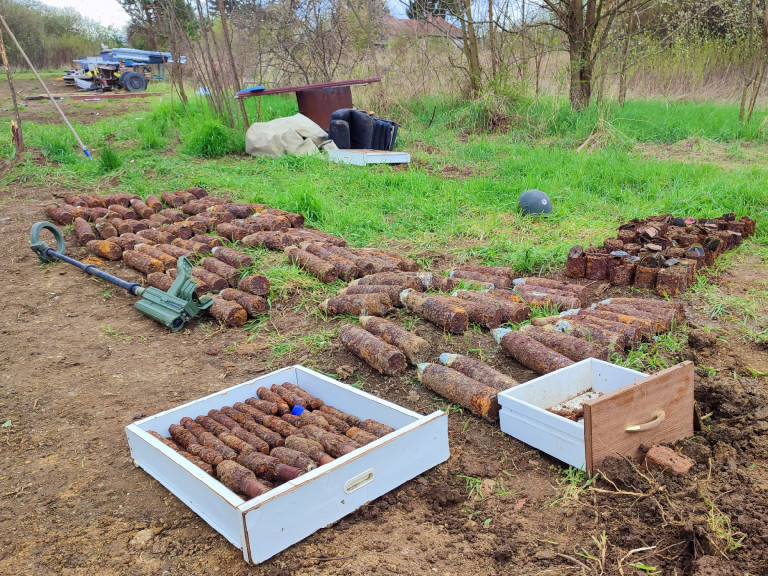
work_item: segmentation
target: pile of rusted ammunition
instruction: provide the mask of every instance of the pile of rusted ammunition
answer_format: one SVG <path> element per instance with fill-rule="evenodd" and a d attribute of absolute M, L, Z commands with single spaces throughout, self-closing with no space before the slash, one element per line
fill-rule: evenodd
<path fill-rule="evenodd" d="M 566 267 L 566 275 L 573 278 L 585 278 L 593 280 L 605 280 L 614 285 L 656 290 L 657 294 L 675 297 L 693 283 L 697 271 L 712 264 L 720 254 L 739 245 L 743 239 L 754 234 L 757 221 L 744 217 L 737 220 L 735 214 L 727 214 L 715 219 L 699 219 L 675 217 L 670 214 L 631 220 L 620 227 L 616 238 L 607 239 L 601 248 L 576 246 L 569 251 Z"/>
<path fill-rule="evenodd" d="M 408 362 L 415 365 L 424 360 L 430 349 L 428 342 L 398 325 L 381 318 L 366 315 L 360 317 L 361 328 L 350 324 L 343 326 L 339 333 L 340 340 L 351 352 L 362 359 L 381 374 L 392 375 L 403 371 L 406 367 Z"/>
<path fill-rule="evenodd" d="M 197 293 L 218 292 L 209 313 L 219 320 L 233 326 L 242 325 L 248 318 L 269 312 L 267 302 L 263 297 L 269 293 L 269 280 L 262 274 L 244 275 L 244 270 L 252 266 L 253 258 L 223 244 L 228 241 L 241 241 L 248 245 L 258 245 L 248 237 L 264 233 L 290 234 L 296 240 L 327 240 L 344 241 L 315 230 L 303 228 L 304 216 L 252 203 L 235 203 L 225 198 L 210 196 L 201 188 L 194 187 L 172 193 L 163 193 L 160 198 L 150 195 L 143 200 L 135 194 L 81 195 L 66 194 L 64 205 L 47 207 L 46 214 L 60 225 L 72 224 L 78 241 L 99 257 L 111 260 L 121 260 L 147 276 L 147 284 L 167 291 L 175 277 L 176 260 L 181 256 L 200 256 L 199 265 L 193 268 L 193 279 L 197 281 Z"/>
<path fill-rule="evenodd" d="M 670 332 L 684 317 L 684 308 L 682 302 L 633 298 L 610 298 L 588 308 L 573 309 L 554 316 L 534 318 L 530 326 L 525 326 L 518 331 L 499 329 L 493 331 L 493 335 L 506 354 L 537 373 L 548 373 L 587 358 L 608 359 L 611 352 L 620 352 L 628 348 L 633 348 L 642 341 L 651 341 L 657 334 Z"/>
<path fill-rule="evenodd" d="M 257 389 L 257 397 L 209 411 L 207 415 L 182 418 L 180 423 L 169 426 L 170 439 L 154 431 L 148 432 L 208 473 L 214 475 L 231 490 L 248 498 L 259 496 L 274 487 L 288 481 L 391 433 L 395 429 L 373 420 L 362 420 L 326 404 L 320 399 L 311 395 L 297 385 L 287 382 Z"/>

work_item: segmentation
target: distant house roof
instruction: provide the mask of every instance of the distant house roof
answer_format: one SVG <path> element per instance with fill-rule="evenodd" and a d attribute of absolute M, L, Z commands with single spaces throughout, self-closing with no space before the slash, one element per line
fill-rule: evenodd
<path fill-rule="evenodd" d="M 383 37 L 389 39 L 400 36 L 428 36 L 447 37 L 453 39 L 462 38 L 462 33 L 461 29 L 450 23 L 442 17 L 432 17 L 428 20 L 404 19 L 396 18 L 389 15 L 384 17 L 381 29 Z"/>

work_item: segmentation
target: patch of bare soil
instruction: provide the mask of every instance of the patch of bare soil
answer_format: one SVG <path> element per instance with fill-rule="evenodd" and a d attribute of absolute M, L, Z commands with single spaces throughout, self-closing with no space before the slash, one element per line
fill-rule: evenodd
<path fill-rule="evenodd" d="M 688 163 L 714 163 L 727 168 L 748 165 L 753 165 L 757 162 L 765 162 L 768 158 L 768 147 L 750 142 L 745 142 L 726 144 L 698 137 L 691 137 L 674 143 L 657 144 L 653 143 L 639 143 L 635 145 L 635 149 L 642 157 Z"/>
<path fill-rule="evenodd" d="M 340 319 L 325 321 L 301 307 L 300 293 L 278 302 L 264 331 L 248 341 L 249 332 L 221 328 L 206 318 L 173 335 L 132 308 L 133 298 L 62 263 L 42 267 L 28 247 L 28 231 L 56 190 L 19 188 L 3 191 L 0 206 L 0 276 L 4 284 L 0 334 L 0 512 L 0 571 L 4 574 L 308 574 L 327 575 L 392 574 L 644 574 L 642 565 L 669 574 L 762 574 L 768 561 L 768 397 L 765 378 L 747 377 L 743 362 L 765 360 L 765 349 L 744 341 L 731 325 L 718 326 L 720 338 L 684 355 L 718 371 L 714 377 L 696 377 L 696 397 L 708 419 L 706 428 L 677 446 L 698 462 L 690 475 L 677 478 L 642 472 L 621 459 L 610 460 L 596 490 L 569 490 L 559 462 L 501 433 L 500 428 L 461 410 L 450 410 L 451 459 L 256 567 L 244 565 L 241 553 L 132 462 L 123 427 L 132 422 L 297 361 L 362 385 L 366 391 L 422 413 L 451 408 L 416 382 L 414 369 L 395 377 L 380 377 L 335 341 L 314 348 L 303 336 L 339 326 Z M 414 330 L 433 344 L 433 361 L 444 351 L 475 354 L 522 382 L 536 376 L 500 353 L 488 332 L 470 331 L 462 336 L 445 335 L 426 322 L 415 322 Z M 296 344 L 291 352 L 278 357 L 269 339 L 277 335 Z M 604 284 L 592 284 L 592 298 L 621 293 Z M 118 263 L 106 268 L 130 280 L 138 276 Z M 730 272 L 734 283 L 751 269 L 748 261 Z M 693 301 L 689 306 L 693 325 L 704 324 Z M 69 241 L 69 252 L 84 258 L 85 251 Z M 756 281 L 768 279 L 764 269 L 752 271 Z M 723 290 L 738 289 L 723 277 Z"/>

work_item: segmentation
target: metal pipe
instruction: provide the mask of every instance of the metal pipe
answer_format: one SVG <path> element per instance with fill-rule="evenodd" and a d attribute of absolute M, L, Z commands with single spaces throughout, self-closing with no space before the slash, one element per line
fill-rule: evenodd
<path fill-rule="evenodd" d="M 56 251 L 52 248 L 48 248 L 45 252 L 46 256 L 54 258 L 73 265 L 80 269 L 86 273 L 103 279 L 119 287 L 124 289 L 133 295 L 140 296 L 143 291 L 143 289 L 139 283 L 134 283 L 128 282 L 101 270 L 92 265 L 87 265 L 80 262 Z"/>

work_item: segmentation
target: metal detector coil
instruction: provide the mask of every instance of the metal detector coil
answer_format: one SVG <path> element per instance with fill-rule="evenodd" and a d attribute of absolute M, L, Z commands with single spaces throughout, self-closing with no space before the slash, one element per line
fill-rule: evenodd
<path fill-rule="evenodd" d="M 207 296 L 199 298 L 195 292 L 196 282 L 191 279 L 192 266 L 186 258 L 182 256 L 177 261 L 177 277 L 167 292 L 154 287 L 143 287 L 138 283 L 130 283 L 90 265 L 84 264 L 65 255 L 65 242 L 61 229 L 48 222 L 38 222 L 32 226 L 30 233 L 30 247 L 44 264 L 59 260 L 73 265 L 86 273 L 103 279 L 139 297 L 134 307 L 144 314 L 168 327 L 173 332 L 179 331 L 186 323 L 211 306 L 214 300 Z M 56 251 L 38 238 L 43 230 L 49 230 L 54 236 L 57 246 Z"/>

